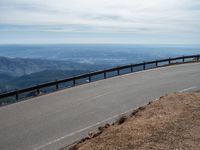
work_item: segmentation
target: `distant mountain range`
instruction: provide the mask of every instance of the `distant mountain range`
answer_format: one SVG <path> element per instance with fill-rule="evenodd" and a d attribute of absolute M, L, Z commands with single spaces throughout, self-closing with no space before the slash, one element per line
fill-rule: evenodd
<path fill-rule="evenodd" d="M 18 88 L 22 88 L 58 79 L 66 78 L 88 72 L 110 68 L 115 66 L 146 61 L 171 57 L 186 55 L 199 54 L 200 52 L 200 45 L 183 46 L 179 45 L 149 45 L 109 44 L 69 44 L 67 45 L 0 45 L 0 92 L 9 91 Z"/>
<path fill-rule="evenodd" d="M 70 61 L 64 61 L 46 60 L 42 59 L 18 58 L 14 58 L 0 57 L 0 74 L 2 74 L 17 77 L 25 75 L 28 75 L 33 73 L 40 72 L 47 70 L 66 70 L 70 71 L 77 70 L 90 70 L 99 69 L 103 67 L 104 66 L 99 65 L 93 66 L 95 65 L 80 63 L 78 63 Z M 85 68 L 87 69 L 84 69 Z"/>
<path fill-rule="evenodd" d="M 61 79 L 81 74 L 89 72 L 93 70 L 102 68 L 103 67 L 97 65 L 97 67 L 92 65 L 75 63 L 76 62 L 62 61 L 43 60 L 39 59 L 32 59 L 14 58 L 0 57 L 0 92 L 10 91 L 10 90 L 28 87 L 31 86 L 58 79 Z"/>
<path fill-rule="evenodd" d="M 19 77 L 10 76 L 5 74 L 0 74 L 0 92 L 2 92 L 16 89 L 23 88 L 39 84 L 47 82 L 56 80 L 57 79 L 61 79 L 77 75 L 89 72 L 85 70 L 50 70 L 46 70 L 41 72 L 33 73 L 28 75 L 24 75 Z"/>

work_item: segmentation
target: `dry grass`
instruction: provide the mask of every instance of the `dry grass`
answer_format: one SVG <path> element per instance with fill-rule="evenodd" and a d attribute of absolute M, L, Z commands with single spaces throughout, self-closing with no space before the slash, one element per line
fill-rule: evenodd
<path fill-rule="evenodd" d="M 123 118 L 117 123 L 111 126 L 108 126 L 105 128 L 100 129 L 100 133 L 96 135 L 81 142 L 72 148 L 75 150 L 131 150 L 135 149 L 140 150 L 148 150 L 152 149 L 161 150 L 167 150 L 171 149 L 180 150 L 200 150 L 200 93 L 175 93 L 163 97 L 159 100 L 152 103 L 143 108 L 133 112 L 130 118 Z"/>

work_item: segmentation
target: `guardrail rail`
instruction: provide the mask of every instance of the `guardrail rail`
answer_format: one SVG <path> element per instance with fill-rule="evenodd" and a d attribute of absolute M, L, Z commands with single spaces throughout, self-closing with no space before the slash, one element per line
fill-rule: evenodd
<path fill-rule="evenodd" d="M 97 75 L 103 75 L 103 79 L 109 78 L 107 76 L 108 73 L 112 72 L 116 72 L 116 76 L 119 75 L 121 75 L 120 71 L 124 69 L 128 69 L 131 71 L 127 73 L 130 73 L 145 70 L 154 68 L 161 67 L 172 64 L 182 63 L 195 62 L 200 60 L 200 55 L 193 55 L 189 56 L 186 56 L 171 58 L 164 59 L 152 61 L 144 62 L 136 64 L 132 64 L 116 67 L 109 69 L 97 71 L 68 78 L 54 81 L 26 88 L 12 91 L 10 92 L 0 94 L 0 106 L 19 101 L 29 98 L 28 96 L 25 96 L 25 98 L 20 98 L 20 95 L 29 92 L 34 92 L 35 94 L 34 93 L 35 96 L 40 95 L 41 91 L 41 89 L 50 87 L 54 86 L 56 91 L 57 90 L 61 89 L 59 87 L 60 84 L 68 82 L 72 82 L 72 86 L 71 87 L 78 85 L 76 82 L 78 80 L 87 78 L 87 82 L 85 83 L 92 82 L 93 82 L 92 77 L 96 76 Z M 135 70 L 133 69 L 137 67 L 142 67 L 138 70 Z"/>

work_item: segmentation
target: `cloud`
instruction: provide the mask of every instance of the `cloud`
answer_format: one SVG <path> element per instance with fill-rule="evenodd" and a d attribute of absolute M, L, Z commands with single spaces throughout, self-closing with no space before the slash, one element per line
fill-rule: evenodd
<path fill-rule="evenodd" d="M 189 35 L 194 36 L 200 33 L 200 0 L 152 0 L 154 1 L 146 0 L 81 0 L 28 0 L 0 0 L 0 31 L 30 31 L 59 32 L 78 32 L 82 33 L 87 32 L 100 33 L 104 32 L 106 33 L 153 34 L 159 34 L 161 35 L 166 34 Z"/>

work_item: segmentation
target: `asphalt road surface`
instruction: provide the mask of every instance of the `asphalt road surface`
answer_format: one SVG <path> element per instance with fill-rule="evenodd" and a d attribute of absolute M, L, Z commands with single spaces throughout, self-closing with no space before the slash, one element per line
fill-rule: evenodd
<path fill-rule="evenodd" d="M 0 108 L 0 150 L 56 150 L 86 135 L 101 125 L 105 124 L 107 122 L 112 122 L 124 113 L 127 113 L 140 106 L 165 94 L 178 91 L 181 92 L 200 89 L 200 63 L 195 63 L 191 64 L 186 64 L 155 69 L 124 75 L 83 85 L 41 96 Z"/>

